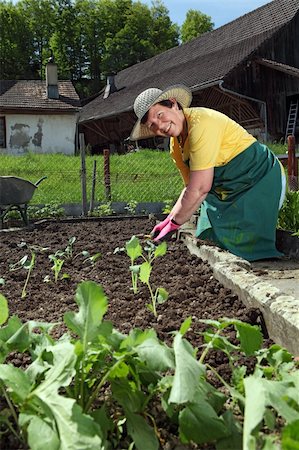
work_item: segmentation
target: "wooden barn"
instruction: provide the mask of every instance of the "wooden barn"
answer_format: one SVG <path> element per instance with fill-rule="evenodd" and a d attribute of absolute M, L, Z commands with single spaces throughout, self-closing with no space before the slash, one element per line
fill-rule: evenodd
<path fill-rule="evenodd" d="M 85 135 L 85 144 L 90 144 L 95 152 L 99 152 L 104 148 L 121 151 L 136 119 L 133 109 L 134 100 L 139 93 L 148 87 L 157 87 L 162 89 L 173 84 L 182 83 L 189 86 L 193 93 L 192 106 L 206 106 L 223 112 L 241 124 L 256 136 L 265 141 L 285 142 L 286 134 L 299 133 L 297 117 L 299 96 L 299 0 L 275 0 L 221 27 L 154 57 L 123 70 L 114 76 L 108 77 L 107 86 L 91 101 L 82 108 L 79 120 L 79 131 Z"/>

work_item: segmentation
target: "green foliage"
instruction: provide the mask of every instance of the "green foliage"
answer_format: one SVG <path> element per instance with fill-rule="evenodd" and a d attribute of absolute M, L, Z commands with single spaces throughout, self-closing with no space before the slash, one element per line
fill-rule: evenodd
<path fill-rule="evenodd" d="M 34 70 L 31 64 L 31 60 L 33 52 L 32 32 L 26 19 L 22 13 L 12 2 L 0 2 L 0 22 L 1 26 L 0 43 L 1 54 L 0 63 L 0 69 L 1 79 L 30 78 L 35 75 Z"/>
<path fill-rule="evenodd" d="M 54 275 L 55 283 L 57 283 L 59 278 L 59 275 L 62 269 L 62 267 L 65 261 L 55 254 L 51 254 L 50 256 L 49 254 L 49 258 L 52 262 L 53 263 L 52 268 Z"/>
<path fill-rule="evenodd" d="M 33 219 L 53 218 L 56 219 L 60 218 L 65 216 L 65 212 L 62 206 L 60 206 L 57 202 L 51 201 L 51 202 L 41 207 L 33 206 L 33 205 L 28 207 L 28 216 Z"/>
<path fill-rule="evenodd" d="M 169 214 L 172 210 L 173 207 L 175 203 L 176 202 L 172 199 L 168 199 L 164 201 L 164 207 L 162 213 L 165 214 Z"/>
<path fill-rule="evenodd" d="M 45 248 L 33 245 L 29 245 L 25 242 L 21 242 L 18 246 L 20 248 L 24 248 L 29 250 L 30 257 L 27 253 L 18 261 L 15 263 L 10 264 L 9 270 L 12 271 L 23 269 L 27 271 L 27 275 L 23 287 L 21 295 L 22 299 L 26 297 L 27 293 L 27 288 L 29 281 L 31 275 L 35 266 L 36 262 L 36 255 L 38 252 L 42 252 L 47 249 Z"/>
<path fill-rule="evenodd" d="M 45 174 L 47 175 L 47 183 L 41 185 L 35 192 L 29 206 L 29 218 L 61 217 L 59 205 L 82 202 L 80 173 L 81 162 L 79 157 L 59 154 L 37 154 L 29 153 L 17 158 L 11 155 L 1 155 L 0 175 L 14 175 L 34 182 Z M 183 186 L 180 176 L 167 152 L 144 149 L 142 151 L 122 155 L 112 154 L 110 160 L 111 202 L 126 202 L 130 199 L 140 202 L 157 202 L 164 198 L 166 191 L 170 198 L 177 198 Z M 96 160 L 99 176 L 104 173 L 103 155 L 86 157 L 87 189 L 87 198 L 91 197 L 91 184 L 94 160 Z M 103 182 L 98 182 L 96 186 L 95 198 L 100 202 L 106 202 L 105 189 Z M 37 205 L 46 205 L 40 210 L 31 210 Z"/>
<path fill-rule="evenodd" d="M 9 314 L 8 306 L 6 298 L 4 296 L 0 294 L 0 325 L 2 325 L 7 321 Z"/>
<path fill-rule="evenodd" d="M 94 209 L 91 214 L 91 216 L 96 217 L 106 216 L 110 216 L 114 214 L 114 211 L 112 207 L 111 202 L 106 202 L 108 203 L 104 203 L 94 208 Z"/>
<path fill-rule="evenodd" d="M 0 3 L 0 19 L 1 27 L 0 45 L 4 52 L 1 59 L 1 72 L 5 79 L 23 79 L 27 77 L 45 79 L 44 67 L 49 57 L 53 54 L 58 65 L 60 79 L 71 79 L 78 82 L 81 94 L 88 96 L 100 90 L 105 83 L 105 76 L 113 71 L 117 72 L 131 65 L 149 58 L 177 45 L 179 36 L 179 27 L 171 22 L 168 11 L 160 0 L 155 0 L 150 7 L 143 3 L 130 0 L 42 0 L 20 0 L 16 3 L 4 2 Z"/>
<path fill-rule="evenodd" d="M 203 332 L 206 343 L 200 357 L 185 337 L 191 324 L 191 318 L 186 319 L 179 332 L 174 332 L 173 345 L 169 346 L 160 341 L 153 329 L 142 330 L 132 329 L 128 335 L 118 332 L 104 317 L 108 308 L 108 301 L 102 287 L 93 282 L 83 282 L 77 287 L 76 296 L 78 311 L 65 313 L 64 321 L 69 331 L 56 341 L 51 335 L 54 324 L 31 321 L 23 324 L 15 315 L 6 322 L 7 314 L 1 318 L 0 337 L 0 388 L 5 406 L 0 411 L 1 430 L 8 429 L 32 449 L 88 450 L 93 449 L 123 448 L 121 443 L 124 438 L 128 448 L 144 449 L 145 441 L 149 450 L 158 450 L 159 438 L 154 417 L 150 416 L 150 404 L 159 402 L 171 424 L 173 433 L 177 432 L 183 444 L 194 443 L 198 444 L 213 443 L 217 449 L 232 448 L 248 450 L 255 448 L 279 448 L 280 440 L 286 449 L 298 448 L 299 395 L 298 365 L 287 351 L 275 344 L 268 348 L 262 348 L 262 336 L 259 328 L 235 319 L 227 319 L 202 321 L 209 328 Z M 223 380 L 213 367 L 204 361 L 211 350 L 223 351 L 230 360 L 232 373 L 231 382 Z M 31 358 L 25 370 L 5 362 L 12 352 L 25 352 Z M 252 355 L 256 361 L 251 374 L 247 375 L 246 370 L 240 371 L 240 364 L 246 355 Z M 222 393 L 209 383 L 212 371 L 224 388 Z M 237 339 L 233 343 L 224 335 L 226 330 L 235 330 Z M 0 296 L 0 305 L 7 305 Z"/>
<path fill-rule="evenodd" d="M 45 79 L 44 66 L 50 56 L 50 39 L 54 28 L 55 30 L 55 22 L 57 17 L 55 13 L 55 2 L 51 0 L 43 0 L 42 2 L 39 0 L 19 0 L 14 7 L 24 19 L 26 28 L 29 28 L 29 37 L 30 35 L 29 47 L 32 52 L 30 64 L 38 74 L 39 79 Z M 28 71 L 28 67 L 20 67 L 20 73 L 16 72 L 14 77 L 24 79 L 24 72 Z M 19 33 L 23 36 L 23 28 L 19 29 Z M 15 43 L 11 42 L 12 46 Z"/>
<path fill-rule="evenodd" d="M 69 238 L 67 246 L 64 250 L 57 250 L 54 254 L 50 254 L 49 257 L 53 264 L 51 269 L 53 270 L 55 282 L 57 283 L 59 278 L 60 273 L 65 262 L 72 262 L 79 257 L 83 255 L 83 263 L 89 262 L 93 266 L 101 256 L 100 252 L 91 255 L 88 251 L 84 250 L 81 252 L 74 254 L 74 244 L 77 238 L 73 236 L 74 237 Z M 67 279 L 70 277 L 65 272 L 61 277 L 61 279 Z M 46 275 L 43 281 L 49 281 L 49 277 Z"/>
<path fill-rule="evenodd" d="M 136 208 L 138 204 L 139 203 L 135 200 L 131 200 L 127 203 L 127 207 L 126 205 L 125 208 L 129 213 L 130 214 L 134 215 L 136 212 Z"/>
<path fill-rule="evenodd" d="M 143 246 L 140 243 L 140 239 L 133 235 L 130 240 L 126 242 L 125 248 L 116 248 L 114 253 L 121 252 L 125 250 L 130 259 L 130 269 L 131 273 L 132 289 L 135 295 L 138 291 L 138 280 L 147 285 L 150 295 L 151 303 L 146 305 L 150 311 L 152 311 L 157 318 L 156 303 L 162 304 L 168 299 L 168 293 L 164 288 L 160 287 L 153 291 L 150 281 L 150 277 L 154 261 L 157 257 L 165 255 L 167 250 L 167 244 L 164 242 L 156 246 L 153 242 L 147 240 Z M 136 264 L 137 260 L 144 261 L 140 264 Z"/>
<path fill-rule="evenodd" d="M 278 228 L 289 231 L 291 231 L 299 236 L 299 191 L 288 191 L 282 207 L 279 212 L 278 223 Z"/>
<path fill-rule="evenodd" d="M 204 33 L 212 30 L 215 24 L 211 22 L 211 17 L 201 12 L 196 10 L 191 9 L 187 11 L 185 20 L 181 28 L 181 38 L 183 43 L 187 42 L 199 36 Z"/>

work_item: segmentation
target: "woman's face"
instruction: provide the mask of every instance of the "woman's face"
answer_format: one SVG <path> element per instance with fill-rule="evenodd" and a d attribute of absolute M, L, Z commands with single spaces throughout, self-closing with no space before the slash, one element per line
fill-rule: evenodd
<path fill-rule="evenodd" d="M 153 105 L 149 110 L 146 125 L 154 134 L 158 136 L 171 137 L 171 136 L 176 137 L 180 135 L 183 130 L 183 126 L 185 118 L 182 110 L 180 110 L 177 103 L 174 99 L 170 99 L 173 103 L 171 108 L 158 104 Z"/>

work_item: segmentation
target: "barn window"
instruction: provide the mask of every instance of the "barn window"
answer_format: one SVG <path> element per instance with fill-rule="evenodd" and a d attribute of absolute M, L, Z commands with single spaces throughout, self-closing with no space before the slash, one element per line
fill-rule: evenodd
<path fill-rule="evenodd" d="M 0 148 L 5 148 L 6 146 L 6 133 L 5 118 L 4 116 L 0 116 Z"/>

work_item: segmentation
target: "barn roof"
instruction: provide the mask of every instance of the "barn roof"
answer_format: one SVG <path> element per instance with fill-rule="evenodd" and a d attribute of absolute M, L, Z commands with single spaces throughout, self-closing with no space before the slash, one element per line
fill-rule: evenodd
<path fill-rule="evenodd" d="M 80 105 L 79 97 L 71 81 L 58 81 L 58 85 L 59 99 L 52 99 L 47 97 L 47 90 L 46 81 L 34 80 L 0 80 L 0 110 L 18 110 L 18 112 L 26 111 L 30 110 L 30 112 L 40 112 L 41 110 L 45 112 L 73 112 L 77 111 Z"/>
<path fill-rule="evenodd" d="M 117 90 L 104 99 L 103 91 L 92 101 L 83 107 L 80 114 L 80 123 L 117 115 L 126 111 L 132 111 L 134 100 L 139 93 L 149 87 L 155 87 L 164 88 L 172 84 L 183 83 L 189 86 L 194 91 L 206 85 L 223 79 L 242 62 L 247 58 L 262 44 L 280 30 L 293 19 L 299 8 L 299 0 L 275 0 L 219 28 L 204 34 L 186 43 L 168 50 L 147 60 L 125 69 L 118 73 L 115 78 Z"/>

